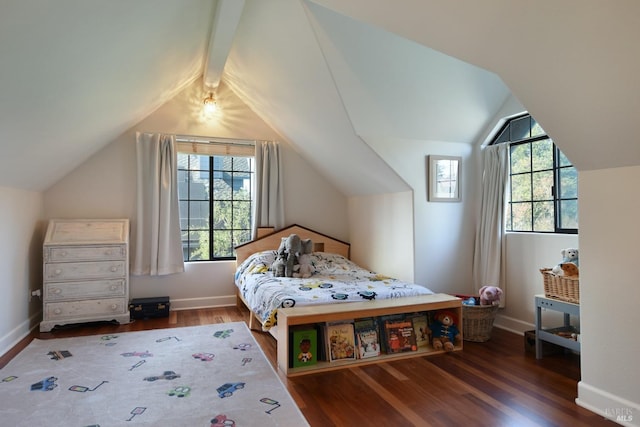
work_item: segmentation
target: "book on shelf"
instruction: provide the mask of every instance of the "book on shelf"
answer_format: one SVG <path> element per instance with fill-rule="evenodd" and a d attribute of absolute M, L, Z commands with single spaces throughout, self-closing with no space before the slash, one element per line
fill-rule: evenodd
<path fill-rule="evenodd" d="M 340 360 L 356 360 L 356 354 L 355 338 L 354 329 L 354 325 L 352 321 L 344 321 L 340 322 L 335 322 L 327 323 L 326 328 L 326 332 L 327 352 L 329 357 L 329 361 L 333 362 Z"/>
<path fill-rule="evenodd" d="M 354 327 L 357 351 L 357 357 L 361 359 L 378 356 L 380 355 L 380 350 L 379 331 L 377 321 L 374 317 L 356 319 L 354 322 Z"/>
<path fill-rule="evenodd" d="M 391 321 L 396 321 L 403 320 L 405 316 L 402 314 L 395 314 L 391 315 L 382 315 L 377 317 L 377 321 L 379 326 L 379 340 L 381 348 L 381 353 L 389 353 L 387 346 L 388 341 L 386 332 L 386 324 Z"/>
<path fill-rule="evenodd" d="M 317 363 L 318 357 L 318 347 L 317 330 L 315 325 L 300 325 L 290 329 L 290 367 L 294 368 L 313 365 Z"/>
<path fill-rule="evenodd" d="M 403 318 L 404 319 L 392 320 L 387 320 L 385 323 L 385 331 L 387 343 L 387 353 L 396 353 L 412 351 L 417 351 L 417 344 L 416 337 L 411 319 Z"/>
<path fill-rule="evenodd" d="M 315 325 L 316 328 L 318 341 L 317 348 L 318 355 L 317 360 L 320 361 L 328 361 L 329 359 L 327 352 L 326 329 L 326 323 L 319 323 Z"/>
<path fill-rule="evenodd" d="M 422 348 L 428 346 L 430 342 L 430 334 L 428 318 L 426 312 L 421 312 L 419 313 L 415 313 L 409 316 L 412 322 L 418 348 Z"/>

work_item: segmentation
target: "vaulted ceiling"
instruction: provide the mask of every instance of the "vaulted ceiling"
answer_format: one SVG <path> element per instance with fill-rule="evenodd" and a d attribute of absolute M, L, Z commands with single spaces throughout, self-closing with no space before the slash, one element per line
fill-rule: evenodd
<path fill-rule="evenodd" d="M 630 0 L 607 4 L 598 0 L 544 1 L 531 4 L 499 0 L 446 2 L 435 1 L 333 0 L 120 0 L 87 2 L 83 0 L 1 0 L 0 11 L 0 186 L 43 190 L 200 78 L 214 86 L 221 79 L 253 110 L 323 174 L 350 195 L 394 191 L 406 185 L 366 142 L 406 140 L 475 143 L 511 93 L 531 112 L 580 170 L 640 164 L 640 145 L 633 141 L 633 125 L 640 112 L 640 58 L 632 41 L 640 39 L 640 3 Z"/>

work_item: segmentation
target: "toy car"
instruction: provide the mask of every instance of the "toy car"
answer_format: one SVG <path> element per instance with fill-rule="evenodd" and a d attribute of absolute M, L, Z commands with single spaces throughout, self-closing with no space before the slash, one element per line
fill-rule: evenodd
<path fill-rule="evenodd" d="M 220 414 L 214 417 L 210 422 L 211 422 L 211 427 L 235 427 L 235 421 L 232 420 L 227 418 L 226 415 Z"/>
<path fill-rule="evenodd" d="M 196 353 L 191 356 L 202 361 L 211 361 L 214 359 L 215 355 L 211 353 Z"/>
<path fill-rule="evenodd" d="M 180 386 L 170 390 L 167 394 L 170 396 L 175 396 L 179 398 L 181 398 L 189 396 L 191 388 L 187 386 Z"/>
<path fill-rule="evenodd" d="M 232 395 L 234 391 L 244 388 L 245 384 L 244 382 L 240 382 L 236 383 L 226 383 L 219 387 L 218 387 L 216 391 L 218 392 L 220 398 L 223 398 L 228 397 Z"/>
<path fill-rule="evenodd" d="M 49 391 L 54 389 L 57 385 L 55 382 L 59 379 L 57 378 L 52 376 L 42 380 L 37 383 L 32 384 L 30 388 L 33 391 L 37 390 L 44 391 Z"/>
<path fill-rule="evenodd" d="M 247 343 L 241 343 L 234 346 L 233 349 L 244 351 L 248 350 L 251 348 L 251 344 Z"/>
<path fill-rule="evenodd" d="M 165 371 L 162 375 L 156 376 L 152 376 L 144 378 L 143 380 L 148 381 L 155 381 L 159 379 L 161 379 L 172 380 L 180 377 L 180 375 L 175 373 L 174 371 Z"/>

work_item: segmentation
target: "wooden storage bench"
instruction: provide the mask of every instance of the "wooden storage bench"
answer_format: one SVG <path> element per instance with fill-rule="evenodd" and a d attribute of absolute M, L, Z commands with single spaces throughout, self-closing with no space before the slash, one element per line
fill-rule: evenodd
<path fill-rule="evenodd" d="M 325 305 L 306 306 L 278 309 L 277 340 L 277 363 L 280 370 L 288 376 L 295 376 L 333 370 L 355 366 L 428 355 L 441 354 L 443 350 L 435 350 L 430 346 L 415 351 L 381 355 L 370 358 L 330 362 L 320 361 L 313 365 L 302 367 L 293 368 L 289 366 L 289 356 L 290 348 L 289 333 L 291 328 L 297 325 L 310 325 L 320 323 L 396 314 L 408 314 L 418 312 L 425 312 L 445 309 L 454 313 L 457 318 L 457 325 L 462 336 L 462 320 L 461 299 L 445 294 L 433 294 L 413 297 L 394 299 L 375 300 L 360 302 Z M 454 351 L 462 350 L 462 339 L 456 344 Z"/>

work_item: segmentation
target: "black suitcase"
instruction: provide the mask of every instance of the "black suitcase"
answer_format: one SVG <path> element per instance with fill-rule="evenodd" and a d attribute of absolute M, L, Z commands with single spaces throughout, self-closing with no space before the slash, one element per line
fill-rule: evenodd
<path fill-rule="evenodd" d="M 130 317 L 133 319 L 168 317 L 170 308 L 170 301 L 168 296 L 161 296 L 163 297 L 137 298 L 132 299 L 129 305 Z"/>

